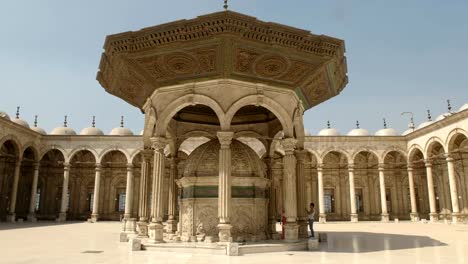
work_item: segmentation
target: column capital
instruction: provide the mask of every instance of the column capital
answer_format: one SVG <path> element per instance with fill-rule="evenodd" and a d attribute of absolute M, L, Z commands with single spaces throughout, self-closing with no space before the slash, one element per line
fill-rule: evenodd
<path fill-rule="evenodd" d="M 352 171 L 350 172 L 354 171 L 355 167 L 355 164 L 354 163 L 350 163 L 349 165 L 348 163 L 348 171 Z"/>
<path fill-rule="evenodd" d="M 432 167 L 432 161 L 429 159 L 425 159 L 424 162 L 425 162 L 425 166 L 428 167 Z"/>
<path fill-rule="evenodd" d="M 385 164 L 383 163 L 379 163 L 378 166 L 378 170 L 380 171 L 384 171 L 385 169 Z"/>
<path fill-rule="evenodd" d="M 125 166 L 127 167 L 127 172 L 132 171 L 134 167 L 135 166 L 131 163 L 129 163 Z"/>
<path fill-rule="evenodd" d="M 221 145 L 221 147 L 229 147 L 232 141 L 233 135 L 234 137 L 234 132 L 228 131 L 218 131 L 217 134 L 218 139 Z"/>
<path fill-rule="evenodd" d="M 141 151 L 141 153 L 143 160 L 150 161 L 153 155 L 154 151 L 150 149 L 145 149 Z"/>
<path fill-rule="evenodd" d="M 322 163 L 318 163 L 317 166 L 317 171 L 322 171 L 324 166 L 324 164 Z"/>
<path fill-rule="evenodd" d="M 294 150 L 295 150 L 297 143 L 297 139 L 293 138 L 286 138 L 281 141 L 281 143 L 286 153 L 286 155 L 292 155 Z"/>
<path fill-rule="evenodd" d="M 164 149 L 168 143 L 166 138 L 164 137 L 153 137 L 150 139 L 152 144 L 152 148 L 156 151 L 162 153 L 164 152 Z"/>
<path fill-rule="evenodd" d="M 38 170 L 40 166 L 40 162 L 37 161 L 33 163 L 34 169 L 37 170 Z"/>
<path fill-rule="evenodd" d="M 294 153 L 298 162 L 303 162 L 305 160 L 307 153 L 307 151 L 303 149 L 297 149 L 299 150 L 295 150 Z"/>
<path fill-rule="evenodd" d="M 66 162 L 63 163 L 64 169 L 64 170 L 68 170 L 66 171 L 70 170 L 70 165 L 71 167 L 70 163 Z"/>
<path fill-rule="evenodd" d="M 453 156 L 451 155 L 452 154 L 446 153 L 444 155 L 446 159 L 447 162 L 453 162 L 454 160 Z"/>
<path fill-rule="evenodd" d="M 103 166 L 99 163 L 96 163 L 95 166 L 95 171 L 101 171 L 102 167 Z"/>
<path fill-rule="evenodd" d="M 16 160 L 15 166 L 18 167 L 20 167 L 22 163 L 22 159 L 17 159 L 19 160 Z"/>
<path fill-rule="evenodd" d="M 408 164 L 407 169 L 408 172 L 412 172 L 413 171 L 413 167 L 412 166 Z"/>

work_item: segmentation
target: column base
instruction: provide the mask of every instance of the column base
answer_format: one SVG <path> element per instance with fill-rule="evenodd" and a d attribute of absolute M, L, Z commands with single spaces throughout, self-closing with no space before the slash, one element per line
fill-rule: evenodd
<path fill-rule="evenodd" d="M 170 234 L 175 234 L 177 230 L 177 221 L 173 219 L 169 219 L 168 221 L 167 219 L 166 226 L 166 232 Z"/>
<path fill-rule="evenodd" d="M 14 213 L 10 214 L 9 213 L 6 217 L 6 221 L 9 222 L 13 223 L 16 222 L 16 214 Z"/>
<path fill-rule="evenodd" d="M 381 222 L 389 222 L 389 214 L 381 214 Z"/>
<path fill-rule="evenodd" d="M 286 223 L 284 227 L 285 231 L 285 236 L 284 241 L 287 242 L 297 242 L 299 237 L 299 226 L 298 224 L 293 222 L 294 223 Z"/>
<path fill-rule="evenodd" d="M 136 233 L 136 219 L 134 218 L 124 218 L 123 221 L 123 227 L 122 231 L 126 233 Z"/>
<path fill-rule="evenodd" d="M 353 223 L 357 223 L 358 221 L 358 214 L 350 214 L 350 221 Z"/>
<path fill-rule="evenodd" d="M 218 229 L 219 242 L 232 242 L 232 238 L 231 233 L 232 225 L 227 223 L 221 223 L 217 225 Z"/>
<path fill-rule="evenodd" d="M 29 213 L 27 216 L 27 220 L 31 222 L 37 222 L 37 217 L 36 219 L 35 213 Z"/>
<path fill-rule="evenodd" d="M 430 222 L 437 222 L 439 219 L 439 215 L 436 213 L 431 213 L 429 214 L 430 220 Z"/>
<path fill-rule="evenodd" d="M 459 222 L 460 218 L 460 213 L 452 213 L 452 223 L 455 224 Z"/>
<path fill-rule="evenodd" d="M 300 220 L 298 223 L 298 229 L 299 227 L 298 234 L 299 238 L 307 238 L 309 237 L 308 228 L 308 222 L 305 220 Z"/>
<path fill-rule="evenodd" d="M 58 222 L 65 222 L 66 220 L 66 213 L 62 212 L 61 212 L 56 220 Z"/>
<path fill-rule="evenodd" d="M 277 223 L 275 219 L 270 219 L 268 223 L 268 227 L 267 232 L 272 236 L 276 234 L 277 234 L 276 225 Z"/>
<path fill-rule="evenodd" d="M 412 213 L 411 212 L 410 217 L 412 222 L 419 222 L 420 218 L 419 219 L 419 214 L 416 212 Z"/>
<path fill-rule="evenodd" d="M 138 236 L 139 237 L 148 237 L 148 223 L 145 221 L 141 221 L 140 219 L 140 221 L 136 223 L 136 228 Z"/>
<path fill-rule="evenodd" d="M 153 222 L 148 225 L 148 232 L 149 238 L 148 242 L 154 244 L 160 243 L 164 243 L 163 236 L 163 225 L 160 223 L 155 223 Z"/>
<path fill-rule="evenodd" d="M 90 222 L 94 223 L 98 222 L 98 216 L 100 215 L 96 214 L 91 214 L 91 216 L 89 220 L 90 220 Z"/>
<path fill-rule="evenodd" d="M 319 223 L 326 223 L 326 214 L 320 214 L 319 217 Z"/>

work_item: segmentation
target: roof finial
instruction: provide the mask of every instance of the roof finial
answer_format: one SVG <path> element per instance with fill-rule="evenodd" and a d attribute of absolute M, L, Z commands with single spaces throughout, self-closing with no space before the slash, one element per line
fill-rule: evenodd
<path fill-rule="evenodd" d="M 428 121 L 432 121 L 432 119 L 431 115 L 430 110 L 427 110 L 427 115 Z"/>
<path fill-rule="evenodd" d="M 38 119 L 38 115 L 35 115 L 34 126 L 35 127 L 37 127 Z"/>
<path fill-rule="evenodd" d="M 360 126 L 359 121 L 356 121 L 356 128 L 359 129 L 360 129 Z"/>
<path fill-rule="evenodd" d="M 331 127 L 329 119 L 327 122 L 327 128 L 330 129 Z"/>
<path fill-rule="evenodd" d="M 383 118 L 383 123 L 384 129 L 387 129 L 387 125 L 386 120 L 387 119 Z"/>
<path fill-rule="evenodd" d="M 64 118 L 64 127 L 67 127 L 67 115 L 65 115 Z"/>
<path fill-rule="evenodd" d="M 92 126 L 94 129 L 95 125 L 95 116 L 93 116 L 92 122 Z"/>
<path fill-rule="evenodd" d="M 402 112 L 401 115 L 409 114 L 410 116 L 410 122 L 409 127 L 413 132 L 415 127 L 414 122 L 414 114 L 411 112 Z"/>
<path fill-rule="evenodd" d="M 16 117 L 16 119 L 19 119 L 20 113 L 20 106 L 17 106 Z"/>
<path fill-rule="evenodd" d="M 124 116 L 121 116 L 121 120 L 120 124 L 123 129 L 124 126 Z"/>
<path fill-rule="evenodd" d="M 452 113 L 452 110 L 451 112 L 452 108 L 451 105 L 450 100 L 447 100 L 447 103 L 448 113 Z"/>
<path fill-rule="evenodd" d="M 228 0 L 224 0 L 224 6 L 223 7 L 226 12 L 228 9 Z"/>

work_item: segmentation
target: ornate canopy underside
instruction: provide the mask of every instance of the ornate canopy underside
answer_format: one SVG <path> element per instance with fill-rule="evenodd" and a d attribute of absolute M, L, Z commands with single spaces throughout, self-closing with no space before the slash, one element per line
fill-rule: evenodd
<path fill-rule="evenodd" d="M 105 51 L 102 55 L 97 79 L 108 92 L 121 98 L 131 104 L 140 108 L 157 88 L 189 82 L 227 78 L 266 84 L 293 90 L 302 100 L 305 110 L 340 93 L 347 83 L 347 72 L 344 41 L 323 35 L 314 35 L 307 31 L 269 22 L 260 21 L 253 17 L 229 11 L 224 11 L 186 20 L 182 20 L 147 28 L 134 32 L 126 32 L 108 36 L 104 46 Z"/>

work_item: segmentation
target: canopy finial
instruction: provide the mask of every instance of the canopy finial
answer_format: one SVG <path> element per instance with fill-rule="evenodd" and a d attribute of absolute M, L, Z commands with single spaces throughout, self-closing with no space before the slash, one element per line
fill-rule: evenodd
<path fill-rule="evenodd" d="M 331 128 L 330 121 L 327 121 L 327 128 L 330 129 Z"/>
<path fill-rule="evenodd" d="M 387 125 L 386 120 L 384 117 L 383 120 L 384 129 L 387 129 Z"/>
<path fill-rule="evenodd" d="M 223 7 L 226 12 L 228 9 L 228 0 L 224 0 L 224 4 Z"/>
<path fill-rule="evenodd" d="M 94 129 L 95 125 L 95 116 L 93 116 L 92 122 L 92 126 Z"/>
<path fill-rule="evenodd" d="M 124 116 L 121 116 L 121 120 L 120 124 L 123 129 L 124 126 Z"/>
<path fill-rule="evenodd" d="M 67 115 L 65 115 L 64 118 L 64 127 L 67 127 Z"/>

